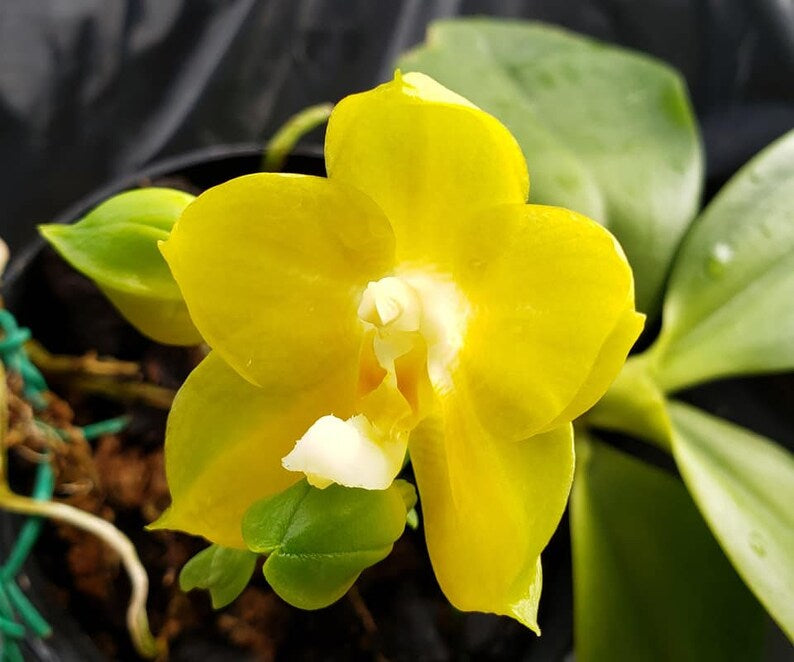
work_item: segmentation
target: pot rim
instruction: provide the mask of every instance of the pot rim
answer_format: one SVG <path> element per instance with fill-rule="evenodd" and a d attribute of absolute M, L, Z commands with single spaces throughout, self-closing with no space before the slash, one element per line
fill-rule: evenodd
<path fill-rule="evenodd" d="M 68 223 L 80 217 L 109 197 L 124 190 L 138 188 L 142 179 L 154 179 L 179 172 L 198 164 L 205 164 L 237 157 L 249 158 L 263 155 L 263 146 L 258 143 L 245 142 L 214 145 L 195 149 L 153 161 L 142 166 L 140 170 L 113 178 L 79 199 L 53 218 L 51 223 Z M 44 238 L 37 236 L 12 256 L 2 277 L 2 290 L 12 286 L 33 258 L 45 245 Z M 323 149 L 321 145 L 309 144 L 293 149 L 291 156 L 323 158 Z"/>

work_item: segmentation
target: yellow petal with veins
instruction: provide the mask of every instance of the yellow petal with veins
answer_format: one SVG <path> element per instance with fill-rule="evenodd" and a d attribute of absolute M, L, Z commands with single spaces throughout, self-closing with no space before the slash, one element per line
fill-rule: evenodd
<path fill-rule="evenodd" d="M 166 472 L 173 504 L 152 527 L 175 529 L 202 536 L 225 547 L 245 548 L 240 530 L 243 513 L 253 502 L 281 491 L 299 479 L 301 475 L 289 472 L 281 466 L 281 458 L 291 450 L 294 444 L 318 418 L 330 414 L 345 418 L 352 414 L 357 377 L 356 368 L 341 370 L 319 385 L 296 394 L 274 394 L 253 386 L 238 375 L 216 352 L 212 352 L 190 375 L 178 393 L 169 415 L 165 446 Z"/>
<path fill-rule="evenodd" d="M 453 276 L 473 311 L 467 319 L 463 342 L 452 373 L 455 384 L 469 392 L 474 410 L 482 425 L 498 437 L 516 441 L 571 420 L 597 401 L 617 374 L 642 327 L 644 317 L 634 311 L 632 272 L 619 245 L 608 231 L 586 217 L 561 208 L 532 205 L 499 206 L 481 214 L 473 242 L 459 252 Z"/>
<path fill-rule="evenodd" d="M 515 139 L 499 121 L 423 74 L 398 72 L 394 80 L 367 92 L 346 97 L 335 108 L 329 121 L 325 148 L 327 169 L 331 180 L 349 183 L 370 196 L 386 213 L 395 231 L 398 261 L 405 263 L 432 263 L 443 269 L 448 262 L 449 252 L 458 241 L 468 236 L 468 224 L 476 211 L 498 204 L 526 202 L 529 184 L 525 159 Z"/>
<path fill-rule="evenodd" d="M 489 612 L 511 616 L 537 632 L 536 614 L 540 591 L 539 556 L 556 528 L 565 507 L 573 476 L 574 456 L 571 424 L 520 442 L 499 440 L 481 426 L 459 393 L 455 398 L 444 398 L 441 414 L 424 420 L 414 431 L 409 442 L 409 449 L 420 492 L 427 543 L 436 576 L 447 598 L 459 609 Z"/>
<path fill-rule="evenodd" d="M 237 178 L 206 191 L 187 207 L 161 249 L 182 292 L 192 319 L 206 341 L 240 374 L 249 381 L 278 393 L 310 386 L 352 363 L 357 363 L 362 330 L 356 311 L 367 282 L 378 279 L 392 269 L 394 237 L 386 217 L 371 200 L 347 185 L 318 177 L 262 173 Z"/>

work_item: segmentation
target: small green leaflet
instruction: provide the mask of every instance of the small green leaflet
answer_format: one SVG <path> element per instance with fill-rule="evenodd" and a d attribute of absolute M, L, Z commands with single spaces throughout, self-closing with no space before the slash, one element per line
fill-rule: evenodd
<path fill-rule="evenodd" d="M 638 308 L 653 317 L 658 311 L 664 281 L 677 246 L 698 208 L 703 176 L 703 161 L 698 132 L 683 81 L 673 69 L 645 55 L 610 46 L 553 27 L 532 23 L 477 18 L 440 21 L 430 27 L 427 43 L 399 58 L 398 65 L 403 71 L 422 71 L 500 119 L 516 137 L 528 162 L 531 179 L 530 202 L 567 207 L 586 214 L 609 228 L 620 241 L 635 272 Z"/>
<path fill-rule="evenodd" d="M 344 595 L 364 569 L 385 558 L 404 529 L 408 511 L 415 505 L 416 497 L 413 486 L 401 480 L 395 481 L 387 490 L 364 490 L 332 485 L 323 490 L 312 487 L 304 479 L 279 494 L 255 503 L 245 514 L 242 526 L 244 541 L 253 552 L 269 555 L 263 567 L 264 576 L 276 593 L 293 606 L 305 609 L 317 609 L 330 605 Z"/>
<path fill-rule="evenodd" d="M 188 345 L 200 343 L 201 338 L 192 323 L 178 287 L 158 249 L 158 242 L 167 239 L 171 228 L 186 206 L 194 199 L 192 195 L 172 189 L 151 187 L 124 192 L 108 199 L 73 225 L 53 224 L 39 226 L 40 233 L 68 263 L 94 282 L 127 319 L 142 333 L 164 344 Z"/>
<path fill-rule="evenodd" d="M 246 587 L 255 569 L 257 555 L 247 550 L 226 548 L 214 544 L 192 557 L 181 570 L 179 577 L 180 588 L 186 592 L 196 588 L 209 590 L 213 608 L 219 609 L 231 603 Z"/>

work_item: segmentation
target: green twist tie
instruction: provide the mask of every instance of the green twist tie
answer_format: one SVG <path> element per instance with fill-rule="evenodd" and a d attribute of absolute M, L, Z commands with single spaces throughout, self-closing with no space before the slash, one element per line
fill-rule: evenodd
<path fill-rule="evenodd" d="M 25 662 L 18 642 L 25 638 L 28 629 L 37 637 L 48 637 L 52 632 L 52 628 L 28 599 L 16 583 L 15 579 L 28 557 L 40 534 L 43 522 L 41 517 L 28 517 L 21 528 L 8 558 L 0 567 L 0 662 Z M 31 338 L 31 330 L 19 326 L 13 315 L 7 310 L 0 309 L 0 328 L 4 334 L 0 342 L 0 358 L 8 371 L 19 375 L 23 383 L 23 395 L 36 411 L 43 411 L 47 405 L 44 394 L 48 389 L 45 379 L 30 359 L 24 347 L 25 343 Z M 32 498 L 42 501 L 51 500 L 54 488 L 54 476 L 51 465 L 46 461 L 39 464 L 36 472 Z M 87 440 L 122 431 L 129 421 L 129 417 L 124 416 L 88 425 L 82 428 L 82 433 Z M 55 429 L 56 433 L 63 439 L 69 438 L 65 431 Z M 50 427 L 40 421 L 36 421 L 41 426 Z"/>

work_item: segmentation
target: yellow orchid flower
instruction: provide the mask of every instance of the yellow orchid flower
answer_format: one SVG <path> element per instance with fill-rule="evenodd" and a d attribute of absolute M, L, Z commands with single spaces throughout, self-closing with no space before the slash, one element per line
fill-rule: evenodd
<path fill-rule="evenodd" d="M 340 101 L 329 120 L 326 142 L 327 178 L 266 172 L 240 177 L 206 191 L 188 206 L 161 249 L 183 294 L 194 323 L 213 351 L 192 373 L 177 396 L 168 424 L 165 461 L 174 504 L 155 526 L 182 529 L 228 547 L 244 547 L 240 531 L 241 516 L 255 500 L 280 492 L 304 476 L 318 488 L 333 482 L 352 487 L 386 489 L 402 468 L 407 449 L 416 475 L 430 557 L 442 589 L 456 608 L 508 614 L 534 629 L 541 582 L 540 555 L 563 514 L 572 480 L 574 459 L 571 421 L 597 401 L 620 369 L 644 322 L 635 310 L 632 273 L 616 240 L 600 225 L 570 210 L 526 204 L 529 182 L 525 160 L 515 139 L 499 121 L 423 74 L 398 72 L 393 81 Z"/>

